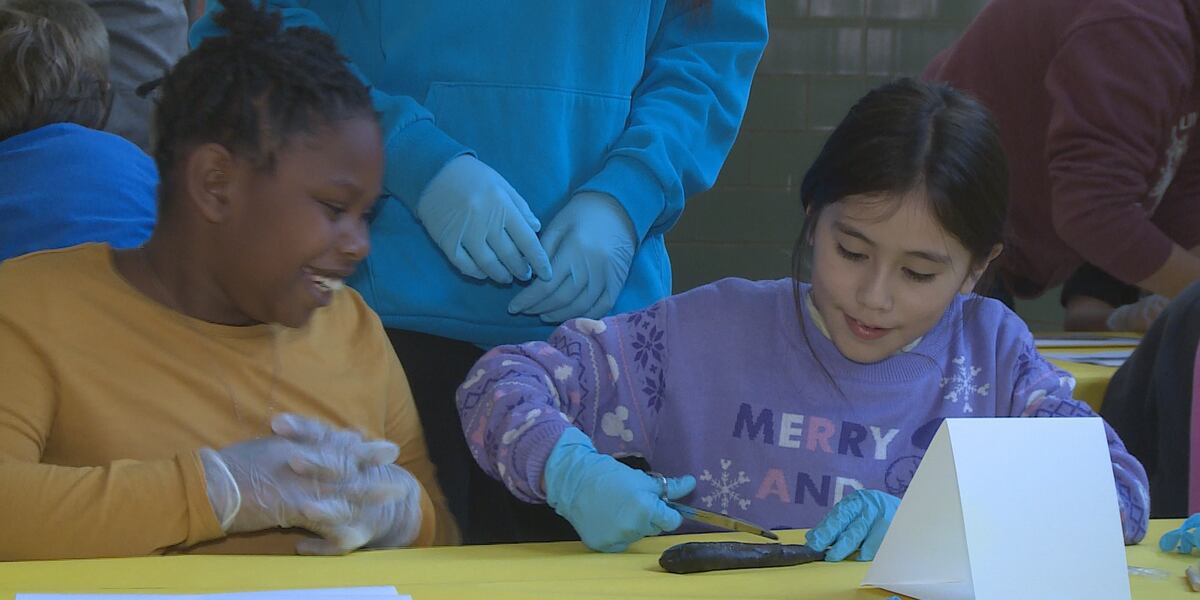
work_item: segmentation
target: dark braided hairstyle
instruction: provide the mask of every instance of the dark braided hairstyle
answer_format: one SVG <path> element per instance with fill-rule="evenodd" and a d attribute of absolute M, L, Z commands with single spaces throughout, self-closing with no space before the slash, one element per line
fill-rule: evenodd
<path fill-rule="evenodd" d="M 358 117 L 376 119 L 367 87 L 350 71 L 331 36 L 311 27 L 282 29 L 280 12 L 252 5 L 251 0 L 221 0 L 224 8 L 213 21 L 227 31 L 227 35 L 207 39 L 183 58 L 161 79 L 144 85 L 138 91 L 142 96 L 160 87 L 154 119 L 155 138 L 154 155 L 160 176 L 160 209 L 168 209 L 164 201 L 179 175 L 176 171 L 191 149 L 206 143 L 216 143 L 265 172 L 273 171 L 276 156 L 295 133 L 311 133 L 331 122 Z"/>

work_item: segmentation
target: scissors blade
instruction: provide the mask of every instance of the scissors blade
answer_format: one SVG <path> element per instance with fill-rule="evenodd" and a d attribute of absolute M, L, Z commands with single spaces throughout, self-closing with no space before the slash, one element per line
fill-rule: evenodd
<path fill-rule="evenodd" d="M 667 501 L 668 506 L 678 511 L 684 517 L 692 520 L 725 529 L 753 534 L 773 540 L 778 540 L 778 536 L 771 531 L 749 522 L 718 513 L 697 508 L 671 501 Z"/>

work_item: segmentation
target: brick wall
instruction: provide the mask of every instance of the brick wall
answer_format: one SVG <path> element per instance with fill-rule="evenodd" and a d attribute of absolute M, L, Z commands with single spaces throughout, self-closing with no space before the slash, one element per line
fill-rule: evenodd
<path fill-rule="evenodd" d="M 803 220 L 798 197 L 798 184 L 831 128 L 837 124 L 853 102 L 875 85 L 897 76 L 918 74 L 935 53 L 953 42 L 987 0 L 767 0 L 770 39 L 753 84 L 744 125 L 714 189 L 690 201 L 679 223 L 668 236 L 677 292 L 728 276 L 775 278 L 789 274 L 791 248 Z"/>

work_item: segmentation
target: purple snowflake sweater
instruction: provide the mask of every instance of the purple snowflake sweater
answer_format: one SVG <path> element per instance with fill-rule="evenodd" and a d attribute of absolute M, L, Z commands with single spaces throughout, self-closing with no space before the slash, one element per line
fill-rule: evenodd
<path fill-rule="evenodd" d="M 655 470 L 671 475 L 694 474 L 699 485 L 686 502 L 775 528 L 810 528 L 842 497 L 857 488 L 874 488 L 902 497 L 943 417 L 1011 417 L 1096 416 L 1087 405 L 1072 398 L 1073 377 L 1042 359 L 1025 324 L 999 302 L 972 295 L 957 297 L 938 324 L 914 346 L 875 364 L 859 364 L 844 357 L 814 323 L 804 302 L 798 312 L 791 280 L 759 281 L 728 279 L 666 299 L 647 309 L 597 321 L 580 318 L 562 325 L 547 341 L 498 347 L 482 357 L 458 391 L 457 399 L 468 444 L 481 467 L 525 501 L 545 501 L 540 481 L 544 464 L 564 428 L 576 426 L 590 436 L 600 451 L 616 456 L 643 456 Z M 1143 468 L 1106 424 L 1126 543 L 1138 542 L 1146 533 L 1148 514 L 1147 478 Z"/>

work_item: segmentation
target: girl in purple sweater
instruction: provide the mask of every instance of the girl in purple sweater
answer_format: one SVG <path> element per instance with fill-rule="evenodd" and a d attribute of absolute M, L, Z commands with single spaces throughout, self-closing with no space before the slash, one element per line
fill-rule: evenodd
<path fill-rule="evenodd" d="M 494 348 L 479 361 L 456 395 L 466 438 L 480 466 L 526 502 L 545 502 L 568 520 L 591 549 L 619 552 L 639 538 L 681 528 L 681 516 L 660 498 L 660 481 L 613 458 L 638 456 L 668 476 L 668 497 L 775 528 L 813 528 L 807 543 L 837 561 L 858 550 L 859 560 L 872 559 L 895 510 L 942 419 L 949 417 L 1095 416 L 1086 404 L 1072 398 L 1073 378 L 1042 359 L 1025 324 L 999 302 L 970 294 L 991 261 L 1000 253 L 1006 202 L 1006 166 L 996 129 L 985 109 L 968 97 L 945 86 L 902 80 L 881 86 L 859 101 L 834 131 L 804 179 L 800 195 L 808 216 L 796 247 L 796 277 L 777 281 L 723 280 L 664 300 L 646 309 L 601 320 L 577 319 L 558 328 L 548 341 Z M 1147 478 L 1143 469 L 1109 428 L 1108 437 L 1126 543 L 1135 543 L 1145 535 L 1148 512 Z M 811 265 L 811 283 L 799 282 L 804 262 Z"/>

